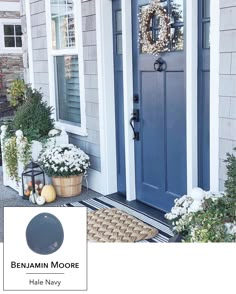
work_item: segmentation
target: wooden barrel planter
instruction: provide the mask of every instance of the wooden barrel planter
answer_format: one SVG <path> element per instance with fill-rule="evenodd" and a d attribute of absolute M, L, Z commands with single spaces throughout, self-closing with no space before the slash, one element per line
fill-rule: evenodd
<path fill-rule="evenodd" d="M 59 177 L 52 177 L 52 182 L 54 187 L 56 191 L 57 196 L 62 197 L 70 197 L 79 196 L 77 195 L 81 194 L 82 186 L 82 175 L 78 175 L 80 176 Z"/>

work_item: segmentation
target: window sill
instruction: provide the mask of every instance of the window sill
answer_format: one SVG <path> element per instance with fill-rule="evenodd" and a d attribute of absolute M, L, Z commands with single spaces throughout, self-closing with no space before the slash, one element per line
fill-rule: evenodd
<path fill-rule="evenodd" d="M 14 53 L 12 54 L 23 54 L 23 50 L 22 48 L 6 47 L 2 47 L 1 49 L 0 47 L 0 52 L 4 54 L 6 53 L 10 54 Z"/>
<path fill-rule="evenodd" d="M 55 123 L 55 127 L 60 129 L 62 130 L 63 128 L 66 132 L 81 136 L 86 137 L 88 136 L 88 134 L 85 128 L 80 127 L 64 123 L 58 121 Z"/>

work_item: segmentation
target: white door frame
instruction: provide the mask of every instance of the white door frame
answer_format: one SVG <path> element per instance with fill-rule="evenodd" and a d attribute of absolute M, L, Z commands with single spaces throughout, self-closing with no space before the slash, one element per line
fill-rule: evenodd
<path fill-rule="evenodd" d="M 99 84 L 100 108 L 99 112 L 101 121 L 101 146 L 102 160 L 105 169 L 108 165 L 111 174 L 107 174 L 106 183 L 110 179 L 116 185 L 112 185 L 114 190 L 117 185 L 116 179 L 117 175 L 116 166 L 110 167 L 108 162 L 114 163 L 115 149 L 116 151 L 114 135 L 110 138 L 113 140 L 107 140 L 113 131 L 115 135 L 115 120 L 111 118 L 110 113 L 115 113 L 114 78 L 114 65 L 109 50 L 113 50 L 112 39 L 112 0 L 96 0 L 96 11 L 98 20 L 97 25 L 98 49 Z M 186 1 L 186 98 L 186 124 L 187 158 L 187 192 L 189 193 L 192 189 L 198 185 L 198 150 L 197 129 L 198 125 L 197 116 L 198 61 L 198 16 L 196 12 L 198 11 L 198 0 Z M 132 138 L 132 131 L 128 123 L 133 109 L 133 74 L 132 51 L 132 13 L 131 0 L 121 0 L 122 5 L 123 55 L 124 114 L 125 144 L 126 168 L 126 197 L 128 201 L 136 200 L 135 177 L 135 161 L 134 142 Z M 219 133 L 218 129 L 219 97 L 219 89 L 215 85 L 219 85 L 219 65 L 217 61 L 219 60 L 219 30 L 214 29 L 219 27 L 219 0 L 211 1 L 211 21 L 214 28 L 211 32 L 211 70 L 210 93 L 210 185 L 212 190 L 218 190 L 218 152 Z M 109 121 L 109 129 L 103 128 Z M 106 14 L 103 21 L 100 19 Z M 108 57 L 111 62 L 106 62 Z"/>
<path fill-rule="evenodd" d="M 211 58 L 210 65 L 210 190 L 214 192 L 219 191 L 219 93 L 220 73 L 219 69 L 220 59 L 220 0 L 211 0 L 211 24 L 210 37 L 211 35 L 210 44 L 211 44 L 210 53 Z"/>

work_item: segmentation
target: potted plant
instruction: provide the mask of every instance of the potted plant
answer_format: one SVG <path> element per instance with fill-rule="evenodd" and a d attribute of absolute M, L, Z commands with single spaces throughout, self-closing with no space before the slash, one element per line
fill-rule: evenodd
<path fill-rule="evenodd" d="M 199 188 L 194 188 L 190 195 L 185 195 L 180 198 L 175 200 L 175 204 L 170 213 L 165 214 L 166 218 L 172 222 L 173 230 L 176 234 L 181 235 L 182 242 L 236 242 L 236 221 L 235 208 L 231 199 L 227 195 L 220 193 L 215 194 L 210 192 L 206 192 Z"/>
<path fill-rule="evenodd" d="M 55 145 L 63 143 L 68 143 L 68 136 L 64 130 L 56 130 L 54 124 L 54 120 L 52 116 L 54 110 L 43 100 L 43 96 L 41 92 L 28 86 L 27 85 L 26 94 L 26 99 L 24 100 L 22 105 L 18 106 L 13 119 L 5 123 L 1 127 L 1 137 L 0 135 L 2 154 L 3 176 L 3 184 L 10 187 L 19 192 L 20 196 L 23 196 L 22 191 L 21 176 L 25 166 L 26 166 L 32 158 L 36 162 L 40 153 L 45 146 L 51 145 Z"/>
<path fill-rule="evenodd" d="M 64 197 L 71 197 L 79 195 L 81 193 L 82 181 L 83 176 L 87 171 L 90 165 L 89 156 L 79 148 L 71 144 L 61 144 L 63 145 L 53 146 L 45 149 L 41 154 L 39 158 L 39 162 L 47 175 L 52 177 L 52 181 L 57 193 L 57 196 Z"/>

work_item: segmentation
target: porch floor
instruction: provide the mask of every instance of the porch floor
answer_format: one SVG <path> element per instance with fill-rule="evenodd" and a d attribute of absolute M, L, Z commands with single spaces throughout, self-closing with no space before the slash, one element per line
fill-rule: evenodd
<path fill-rule="evenodd" d="M 0 242 L 3 242 L 4 236 L 3 231 L 4 233 L 4 228 L 3 207 L 35 207 L 35 205 L 31 203 L 27 200 L 23 200 L 16 191 L 3 185 L 2 168 L 0 165 Z M 168 223 L 164 217 L 164 212 L 158 210 L 148 206 L 140 202 L 136 201 L 132 201 L 130 202 L 125 200 L 125 197 L 117 193 L 109 196 L 111 198 L 124 204 L 131 208 L 136 209 L 154 218 L 158 219 L 164 223 Z M 52 203 L 44 205 L 49 207 L 52 206 L 57 207 L 61 205 L 94 198 L 102 196 L 102 195 L 89 189 L 83 188 L 82 194 L 78 196 L 69 198 L 62 198 L 58 197 L 56 201 Z"/>
<path fill-rule="evenodd" d="M 4 223 L 3 212 L 3 208 L 6 207 L 35 207 L 35 205 L 31 203 L 27 200 L 23 200 L 16 191 L 8 187 L 5 187 L 3 184 L 2 168 L 0 165 L 0 242 L 3 242 Z M 43 205 L 48 207 L 52 206 L 56 207 L 60 206 L 64 204 L 80 201 L 102 196 L 102 195 L 89 189 L 83 188 L 81 195 L 75 197 L 67 198 L 62 198 L 58 197 L 56 201 L 52 203 Z"/>

